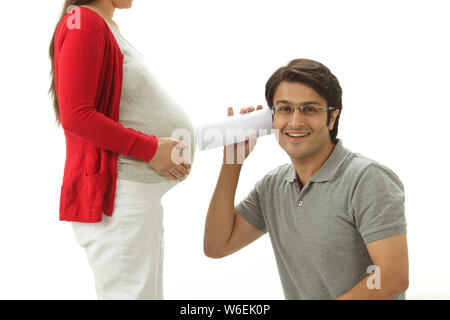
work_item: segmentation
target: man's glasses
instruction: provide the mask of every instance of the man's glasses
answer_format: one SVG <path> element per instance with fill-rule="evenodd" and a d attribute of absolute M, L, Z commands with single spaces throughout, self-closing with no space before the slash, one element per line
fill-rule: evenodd
<path fill-rule="evenodd" d="M 326 111 L 335 109 L 335 107 L 329 107 L 331 106 L 323 107 L 319 107 L 311 105 L 306 105 L 295 107 L 294 107 L 290 105 L 276 105 L 272 107 L 271 106 L 272 113 L 274 116 L 281 117 L 290 117 L 294 113 L 295 109 L 299 109 L 299 110 L 301 114 L 307 117 L 314 117 L 322 111 Z"/>

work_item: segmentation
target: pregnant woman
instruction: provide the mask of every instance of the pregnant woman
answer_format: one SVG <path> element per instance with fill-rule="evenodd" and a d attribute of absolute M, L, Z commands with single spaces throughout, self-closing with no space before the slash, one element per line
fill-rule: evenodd
<path fill-rule="evenodd" d="M 163 209 L 161 205 L 161 197 L 189 174 L 193 155 L 193 127 L 187 115 L 169 96 L 158 83 L 142 56 L 126 39 L 113 19 L 115 9 L 131 8 L 133 0 L 96 0 L 92 1 L 65 1 L 62 14 L 55 31 L 49 50 L 52 67 L 52 84 L 50 90 L 53 98 L 57 124 L 62 124 L 66 141 L 66 157 L 60 201 L 60 220 L 70 221 L 77 241 L 85 250 L 89 264 L 94 274 L 98 299 L 162 299 L 163 243 Z M 188 133 L 182 140 L 172 138 L 174 130 L 181 130 Z"/>

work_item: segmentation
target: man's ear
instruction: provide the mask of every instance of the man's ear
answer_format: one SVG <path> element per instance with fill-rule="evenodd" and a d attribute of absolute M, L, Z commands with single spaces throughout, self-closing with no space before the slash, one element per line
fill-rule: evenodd
<path fill-rule="evenodd" d="M 338 115 L 339 115 L 340 111 L 339 109 L 335 109 L 335 111 L 334 109 L 331 115 L 330 122 L 328 129 L 329 127 L 329 131 L 332 131 L 334 127 L 334 124 Z"/>

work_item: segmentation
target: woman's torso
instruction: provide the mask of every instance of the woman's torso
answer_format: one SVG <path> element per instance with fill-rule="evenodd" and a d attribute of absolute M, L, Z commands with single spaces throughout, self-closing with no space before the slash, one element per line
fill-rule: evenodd
<path fill-rule="evenodd" d="M 119 122 L 125 127 L 134 129 L 148 135 L 154 135 L 158 138 L 173 137 L 182 140 L 191 147 L 190 157 L 193 161 L 194 151 L 194 133 L 193 126 L 186 112 L 175 102 L 154 77 L 144 58 L 122 35 L 114 26 L 107 22 L 124 56 L 122 90 L 120 105 Z M 146 162 L 119 154 L 118 161 L 118 179 L 149 183 L 158 183 L 169 180 L 157 172 Z M 185 137 L 173 136 L 175 130 L 182 133 Z"/>

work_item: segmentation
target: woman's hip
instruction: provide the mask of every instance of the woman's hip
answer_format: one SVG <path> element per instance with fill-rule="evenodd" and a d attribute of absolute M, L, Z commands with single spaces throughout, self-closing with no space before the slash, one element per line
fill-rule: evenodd
<path fill-rule="evenodd" d="M 86 247 L 90 243 L 96 239 L 105 238 L 111 238 L 121 242 L 123 244 L 131 242 L 135 243 L 149 244 L 153 242 L 158 242 L 163 235 L 163 208 L 160 200 L 167 190 L 171 188 L 172 184 L 167 182 L 151 184 L 119 179 L 117 180 L 114 207 L 113 213 L 111 217 L 103 215 L 102 221 L 95 223 L 86 223 L 72 222 L 71 224 L 77 240 L 82 247 Z"/>

